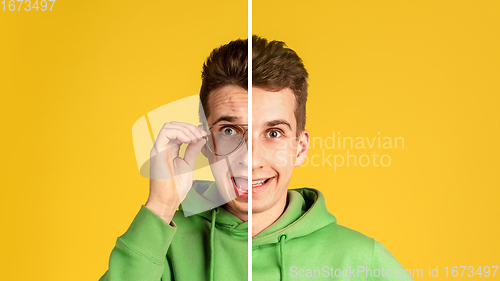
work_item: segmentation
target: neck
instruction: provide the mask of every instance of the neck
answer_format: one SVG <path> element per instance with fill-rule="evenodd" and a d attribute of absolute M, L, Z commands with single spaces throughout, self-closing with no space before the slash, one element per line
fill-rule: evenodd
<path fill-rule="evenodd" d="M 282 214 L 284 213 L 287 201 L 287 196 L 284 196 L 281 200 L 277 202 L 274 206 L 269 209 L 262 212 L 256 212 L 252 214 L 252 237 L 254 237 L 266 229 L 279 219 Z"/>
<path fill-rule="evenodd" d="M 284 213 L 286 206 L 287 200 L 287 196 L 285 196 L 279 201 L 269 209 L 262 212 L 252 212 L 252 237 L 254 237 L 266 229 L 279 219 L 280 216 Z M 223 207 L 237 217 L 243 221 L 248 221 L 248 213 L 238 213 L 234 211 L 225 204 Z"/>

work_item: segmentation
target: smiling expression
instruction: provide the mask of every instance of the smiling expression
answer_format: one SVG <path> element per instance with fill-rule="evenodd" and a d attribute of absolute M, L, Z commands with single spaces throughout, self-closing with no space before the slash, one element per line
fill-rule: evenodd
<path fill-rule="evenodd" d="M 295 116 L 296 100 L 292 90 L 288 88 L 274 92 L 255 87 L 253 87 L 252 113 L 253 117 L 252 123 L 253 127 L 252 138 L 252 163 L 253 213 L 260 213 L 285 205 L 288 185 L 291 179 L 294 167 L 302 164 L 306 157 L 309 145 L 309 133 L 305 130 L 297 135 L 297 124 Z"/>

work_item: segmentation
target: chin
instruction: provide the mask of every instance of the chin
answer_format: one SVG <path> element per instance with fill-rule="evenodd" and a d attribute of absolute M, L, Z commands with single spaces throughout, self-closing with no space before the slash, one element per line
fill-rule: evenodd
<path fill-rule="evenodd" d="M 252 203 L 252 213 L 262 213 L 272 209 L 280 205 L 283 200 L 286 200 L 288 188 L 286 187 L 281 187 L 277 185 L 274 185 L 265 193 L 259 195 L 266 195 L 264 196 L 253 196 Z"/>
<path fill-rule="evenodd" d="M 236 199 L 226 204 L 226 209 L 229 208 L 230 208 L 232 213 L 235 212 L 239 214 L 246 215 L 248 214 L 248 202 L 239 202 L 238 199 Z"/>
<path fill-rule="evenodd" d="M 261 198 L 259 199 L 253 199 L 252 204 L 252 213 L 256 213 L 255 214 L 264 212 L 269 209 L 271 208 L 272 203 L 267 201 L 270 199 L 266 198 Z"/>

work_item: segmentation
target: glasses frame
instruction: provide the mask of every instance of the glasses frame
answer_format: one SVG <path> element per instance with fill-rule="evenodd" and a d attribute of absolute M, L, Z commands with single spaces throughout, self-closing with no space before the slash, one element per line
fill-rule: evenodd
<path fill-rule="evenodd" d="M 248 130 L 249 129 L 245 129 L 241 126 L 245 126 L 248 127 L 248 124 L 217 124 L 219 125 L 215 125 L 209 128 L 208 133 L 209 135 L 211 130 L 211 129 L 215 127 L 228 126 L 235 126 L 241 129 L 243 132 L 242 138 L 240 140 L 237 146 L 233 150 L 228 153 L 224 154 L 218 154 L 212 150 L 208 144 L 208 136 L 203 137 L 206 141 L 205 145 L 211 153 L 217 156 L 227 156 L 237 150 L 241 145 L 244 141 L 246 133 Z"/>

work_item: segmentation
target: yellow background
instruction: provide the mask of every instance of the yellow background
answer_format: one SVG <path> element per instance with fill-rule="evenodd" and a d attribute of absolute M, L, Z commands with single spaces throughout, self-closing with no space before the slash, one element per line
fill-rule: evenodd
<path fill-rule="evenodd" d="M 149 181 L 139 175 L 132 143 L 132 126 L 137 119 L 154 109 L 179 99 L 200 93 L 202 64 L 212 49 L 237 38 L 247 38 L 247 3 L 242 1 L 77 1 L 57 0 L 52 12 L 0 11 L 1 43 L 0 79 L 2 131 L 2 177 L 1 216 L 2 280 L 98 280 L 108 267 L 108 259 L 117 237 L 124 233 L 147 198 Z"/>
<path fill-rule="evenodd" d="M 313 137 L 329 138 L 334 130 L 344 136 L 373 138 L 379 136 L 404 137 L 405 149 L 382 149 L 350 150 L 350 154 L 389 154 L 393 162 L 387 167 L 338 167 L 336 171 L 325 162 L 326 167 L 305 166 L 295 170 L 290 188 L 306 186 L 318 188 L 325 194 L 328 208 L 337 218 L 339 223 L 359 231 L 382 242 L 406 269 L 422 269 L 427 276 L 429 266 L 441 268 L 447 266 L 485 266 L 500 265 L 499 221 L 500 151 L 498 144 L 500 123 L 500 6 L 498 1 L 308 1 L 306 5 L 299 2 L 254 0 L 253 5 L 253 32 L 263 37 L 284 41 L 302 57 L 310 75 L 307 128 Z M 325 149 L 326 155 L 346 154 L 346 149 Z M 318 144 L 309 154 L 323 156 Z"/>

